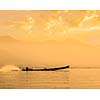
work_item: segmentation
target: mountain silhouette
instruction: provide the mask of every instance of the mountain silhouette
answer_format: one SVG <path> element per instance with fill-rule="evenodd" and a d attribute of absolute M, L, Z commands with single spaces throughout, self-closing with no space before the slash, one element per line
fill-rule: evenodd
<path fill-rule="evenodd" d="M 83 43 L 78 40 L 73 39 L 69 38 L 65 40 L 61 41 L 50 40 L 39 43 L 28 43 L 20 41 L 17 40 L 7 36 L 8 37 L 2 37 L 2 42 L 0 42 L 0 64 L 23 64 L 25 65 L 29 64 L 33 65 L 37 64 L 42 65 L 42 64 L 49 65 L 58 65 L 75 64 L 99 64 L 100 55 L 99 50 L 100 52 L 100 48 L 94 48 L 94 46 L 90 46 Z M 13 42 L 9 42 L 10 39 Z M 94 59 L 97 58 L 97 60 Z"/>
<path fill-rule="evenodd" d="M 11 43 L 17 42 L 19 41 L 14 38 L 10 36 L 0 36 L 0 42 L 5 43 L 9 42 L 7 43 L 11 42 L 9 43 L 13 42 Z"/>

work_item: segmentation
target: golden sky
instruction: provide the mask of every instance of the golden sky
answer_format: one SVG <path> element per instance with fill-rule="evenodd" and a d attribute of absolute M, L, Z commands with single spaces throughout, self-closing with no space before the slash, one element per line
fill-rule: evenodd
<path fill-rule="evenodd" d="M 77 39 L 83 42 L 93 44 L 99 44 L 100 42 L 100 21 L 100 11 L 90 10 L 52 10 L 28 10 L 24 11 L 20 10 L 1 10 L 0 13 L 0 35 L 8 35 L 12 36 L 17 39 L 24 40 L 33 41 L 37 41 L 54 40 L 58 41 L 60 40 L 64 40 L 68 38 L 72 38 Z"/>
<path fill-rule="evenodd" d="M 33 44 L 29 44 L 26 42 L 17 42 L 13 44 L 13 42 L 11 45 L 10 39 L 8 39 L 5 44 L 5 38 L 3 42 L 2 41 L 2 37 L 0 39 L 1 42 L 0 47 L 0 58 L 2 58 L 2 60 L 0 60 L 0 63 L 6 63 L 13 64 L 11 63 L 18 64 L 38 64 L 42 65 L 46 64 L 47 65 L 52 64 L 56 65 L 77 64 L 85 65 L 83 64 L 90 65 L 100 65 L 100 60 L 99 62 L 100 56 L 100 11 L 90 10 L 56 10 L 43 10 L 29 10 L 24 11 L 14 10 L 9 11 L 4 10 L 3 12 L 1 9 L 0 14 L 0 36 L 7 36 L 13 37 L 18 40 L 29 41 L 35 42 Z"/>

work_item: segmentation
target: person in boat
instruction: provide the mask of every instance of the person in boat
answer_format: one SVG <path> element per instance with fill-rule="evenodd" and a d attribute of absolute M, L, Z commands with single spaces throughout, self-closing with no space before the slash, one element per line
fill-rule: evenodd
<path fill-rule="evenodd" d="M 22 71 L 54 71 L 64 69 L 69 68 L 69 66 L 65 66 L 63 67 L 51 68 L 46 68 L 38 69 L 34 69 L 26 67 L 25 69 L 22 69 Z"/>

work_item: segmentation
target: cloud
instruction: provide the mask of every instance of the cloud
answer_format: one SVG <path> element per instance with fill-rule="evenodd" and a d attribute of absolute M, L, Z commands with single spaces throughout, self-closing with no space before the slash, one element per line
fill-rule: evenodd
<path fill-rule="evenodd" d="M 0 34 L 9 34 L 16 37 L 17 38 L 25 40 L 33 40 L 33 41 L 37 40 L 54 39 L 58 40 L 61 39 L 61 40 L 67 37 L 68 39 L 68 36 L 79 37 L 78 35 L 81 34 L 85 34 L 82 32 L 90 32 L 95 30 L 99 30 L 100 26 L 100 20 L 99 22 L 100 16 L 100 15 L 99 11 L 89 11 L 70 10 L 66 10 L 60 11 L 62 10 L 59 10 L 55 11 L 27 11 L 27 13 L 22 11 L 21 10 L 19 14 L 18 11 L 13 12 L 13 14 L 10 14 L 12 12 L 7 12 L 11 15 L 8 16 L 8 18 L 4 17 L 2 23 L 0 25 L 1 30 Z"/>

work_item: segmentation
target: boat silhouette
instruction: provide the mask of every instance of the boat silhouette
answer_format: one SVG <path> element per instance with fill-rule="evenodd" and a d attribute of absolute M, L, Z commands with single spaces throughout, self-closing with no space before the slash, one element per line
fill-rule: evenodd
<path fill-rule="evenodd" d="M 65 67 L 61 67 L 51 68 L 31 68 L 27 67 L 22 69 L 22 71 L 53 71 L 65 69 L 71 67 L 69 66 L 63 66 Z"/>

